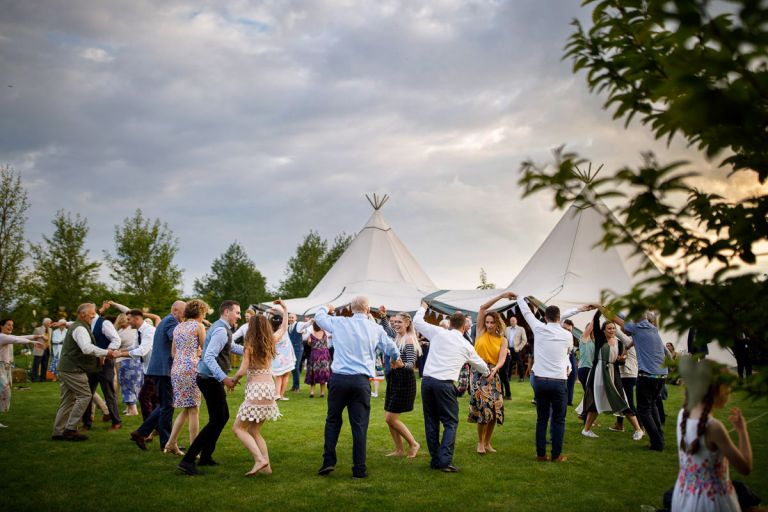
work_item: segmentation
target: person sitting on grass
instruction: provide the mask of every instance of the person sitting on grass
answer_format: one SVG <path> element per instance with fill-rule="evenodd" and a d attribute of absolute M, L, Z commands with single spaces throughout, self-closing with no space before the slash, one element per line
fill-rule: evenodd
<path fill-rule="evenodd" d="M 276 390 L 272 375 L 272 361 L 276 352 L 276 345 L 286 332 L 288 315 L 285 305 L 282 300 L 275 301 L 282 309 L 282 321 L 276 333 L 265 315 L 253 315 L 249 321 L 249 327 L 245 335 L 244 352 L 241 365 L 234 378 L 236 383 L 246 374 L 247 380 L 244 402 L 240 405 L 233 427 L 233 432 L 253 456 L 254 466 L 245 476 L 253 476 L 259 473 L 272 474 L 267 446 L 260 430 L 266 420 L 276 420 L 280 415 L 276 400 Z"/>

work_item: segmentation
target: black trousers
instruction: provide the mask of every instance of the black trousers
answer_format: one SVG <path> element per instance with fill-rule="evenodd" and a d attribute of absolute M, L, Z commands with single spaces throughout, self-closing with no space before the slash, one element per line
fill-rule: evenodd
<path fill-rule="evenodd" d="M 633 414 L 637 414 L 636 410 L 635 401 L 635 389 L 637 381 L 637 378 L 633 377 L 622 377 L 621 380 L 623 389 L 627 399 L 627 402 Z M 617 418 L 617 424 L 622 425 L 625 417 L 621 416 Z"/>
<path fill-rule="evenodd" d="M 206 403 L 209 415 L 209 421 L 199 433 L 183 458 L 185 462 L 194 463 L 198 453 L 200 457 L 200 462 L 208 462 L 212 460 L 212 455 L 215 450 L 217 442 L 223 429 L 229 420 L 229 411 L 224 384 L 213 378 L 208 378 L 198 375 L 196 381 Z"/>
<path fill-rule="evenodd" d="M 142 421 L 146 421 L 147 419 L 159 404 L 159 400 L 155 384 L 154 377 L 145 375 L 144 378 L 143 383 L 138 395 L 138 400 L 140 407 L 142 417 Z"/>
<path fill-rule="evenodd" d="M 637 404 L 637 417 L 639 422 L 648 434 L 652 449 L 659 450 L 663 450 L 664 446 L 664 434 L 661 421 L 657 407 L 657 402 L 660 401 L 661 393 L 666 379 L 660 378 L 656 378 L 639 375 L 637 379 L 637 388 L 636 392 Z"/>
<path fill-rule="evenodd" d="M 43 354 L 39 356 L 33 356 L 33 364 L 31 380 L 34 381 L 38 381 L 42 382 L 46 381 L 46 378 L 50 353 L 49 349 L 46 348 Z"/>
<path fill-rule="evenodd" d="M 734 354 L 737 364 L 737 374 L 739 379 L 744 379 L 752 375 L 752 370 L 751 359 L 749 353 L 745 351 L 741 350 L 734 350 Z"/>
<path fill-rule="evenodd" d="M 335 466 L 337 462 L 336 448 L 343 422 L 342 416 L 343 410 L 347 409 L 353 440 L 353 474 L 362 474 L 366 472 L 366 452 L 367 434 L 370 412 L 370 390 L 369 377 L 365 375 L 347 375 L 334 373 L 328 384 L 328 405 L 324 436 L 323 466 Z"/>
<path fill-rule="evenodd" d="M 170 436 L 172 425 L 174 408 L 173 407 L 173 390 L 170 376 L 156 376 L 152 376 L 159 403 L 145 419 L 141 426 L 137 430 L 145 437 L 149 436 L 153 430 L 157 430 L 160 435 L 160 448 L 163 449 Z"/>
<path fill-rule="evenodd" d="M 452 464 L 458 421 L 459 406 L 453 381 L 445 381 L 426 376 L 422 380 L 421 394 L 425 428 L 425 435 L 431 459 L 431 468 L 443 468 Z M 443 426 L 443 432 L 442 443 L 440 439 L 440 426 L 441 422 Z"/>
<path fill-rule="evenodd" d="M 114 385 L 114 379 L 115 375 L 114 366 L 114 361 L 110 359 L 106 359 L 99 372 L 93 373 L 88 373 L 88 378 L 91 395 L 95 392 L 97 384 L 99 385 L 109 412 L 111 419 L 113 425 L 121 423 L 121 420 L 118 408 L 117 396 Z M 92 400 L 86 409 L 82 419 L 84 425 L 89 426 L 92 424 L 91 420 Z"/>
<path fill-rule="evenodd" d="M 499 373 L 499 375 L 503 390 L 503 394 L 505 398 L 511 397 L 511 391 L 510 386 L 509 375 L 511 364 L 511 357 L 509 353 L 507 354 L 504 365 Z"/>
<path fill-rule="evenodd" d="M 524 381 L 527 362 L 527 357 L 524 351 L 523 350 L 519 351 L 515 351 L 513 365 L 516 365 L 516 369 L 520 382 Z"/>

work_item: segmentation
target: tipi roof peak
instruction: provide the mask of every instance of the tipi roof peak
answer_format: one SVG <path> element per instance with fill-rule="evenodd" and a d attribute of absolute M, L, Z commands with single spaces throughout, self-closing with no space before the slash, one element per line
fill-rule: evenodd
<path fill-rule="evenodd" d="M 364 195 L 375 211 L 380 210 L 389 199 L 391 197 L 387 194 L 382 195 L 384 196 L 380 196 L 375 193 L 371 195 L 373 195 L 373 200 L 368 194 Z"/>

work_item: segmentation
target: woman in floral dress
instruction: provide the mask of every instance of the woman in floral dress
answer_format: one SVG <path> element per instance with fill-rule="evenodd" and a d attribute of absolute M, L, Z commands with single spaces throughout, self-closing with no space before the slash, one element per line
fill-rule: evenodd
<path fill-rule="evenodd" d="M 278 407 L 275 401 L 277 395 L 271 372 L 273 361 L 276 354 L 276 344 L 286 332 L 287 322 L 287 311 L 283 302 L 279 300 L 275 303 L 282 308 L 282 320 L 275 333 L 270 322 L 264 315 L 254 315 L 249 322 L 249 326 L 245 339 L 242 363 L 234 378 L 236 383 L 247 374 L 247 381 L 244 400 L 239 408 L 233 428 L 233 432 L 253 456 L 254 466 L 245 476 L 253 476 L 259 473 L 272 474 L 267 445 L 260 431 L 265 420 L 276 420 L 280 415 Z"/>
<path fill-rule="evenodd" d="M 201 394 L 196 382 L 197 365 L 200 359 L 206 333 L 205 328 L 202 321 L 210 309 L 206 303 L 198 299 L 194 299 L 187 303 L 184 314 L 186 320 L 175 328 L 173 333 L 171 379 L 173 390 L 173 407 L 183 409 L 175 420 L 169 439 L 165 446 L 164 452 L 185 455 L 179 448 L 177 442 L 182 427 L 187 420 L 191 445 L 199 431 L 199 407 L 201 400 Z"/>
<path fill-rule="evenodd" d="M 320 397 L 324 397 L 326 385 L 330 378 L 331 374 L 331 359 L 327 335 L 323 329 L 318 326 L 315 322 L 312 322 L 312 332 L 310 333 L 308 343 L 311 349 L 311 352 L 307 364 L 305 379 L 305 383 L 311 386 L 310 394 L 310 398 L 315 397 L 315 386 L 320 385 Z"/>
<path fill-rule="evenodd" d="M 499 313 L 487 310 L 502 298 L 509 298 L 508 293 L 504 293 L 480 306 L 477 318 L 476 336 L 474 346 L 477 353 L 488 365 L 491 370 L 490 375 L 484 376 L 477 371 L 472 372 L 470 382 L 470 408 L 468 421 L 477 424 L 478 441 L 476 450 L 478 454 L 493 453 L 497 451 L 491 445 L 493 433 L 496 425 L 502 425 L 504 421 L 504 408 L 501 384 L 498 372 L 504 367 L 508 346 L 504 333 L 506 327 Z"/>

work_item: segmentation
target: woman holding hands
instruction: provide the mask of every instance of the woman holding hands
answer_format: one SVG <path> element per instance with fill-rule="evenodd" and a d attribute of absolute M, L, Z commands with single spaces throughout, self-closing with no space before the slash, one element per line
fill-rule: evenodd
<path fill-rule="evenodd" d="M 276 345 L 286 332 L 288 314 L 286 306 L 280 299 L 274 302 L 282 309 L 282 322 L 275 333 L 267 316 L 257 314 L 251 317 L 245 339 L 242 363 L 234 379 L 236 383 L 247 374 L 247 382 L 244 401 L 239 408 L 233 428 L 233 432 L 253 456 L 254 466 L 245 476 L 253 476 L 259 473 L 272 474 L 266 442 L 260 432 L 264 421 L 277 419 L 280 415 L 276 400 L 275 384 L 272 378 L 272 362 L 276 353 Z"/>
<path fill-rule="evenodd" d="M 504 336 L 505 325 L 500 315 L 496 312 L 487 312 L 495 303 L 504 298 L 512 300 L 517 296 L 511 292 L 505 292 L 481 305 L 477 318 L 477 330 L 474 347 L 476 352 L 488 365 L 491 370 L 490 374 L 486 377 L 474 370 L 471 375 L 470 386 L 470 403 L 469 422 L 477 424 L 478 435 L 477 454 L 496 453 L 491 444 L 492 435 L 496 424 L 502 425 L 504 420 L 504 410 L 502 390 L 498 372 L 503 368 L 506 358 L 508 349 L 507 342 Z"/>

